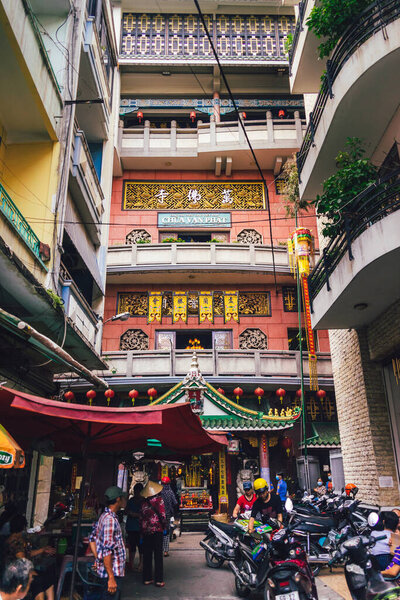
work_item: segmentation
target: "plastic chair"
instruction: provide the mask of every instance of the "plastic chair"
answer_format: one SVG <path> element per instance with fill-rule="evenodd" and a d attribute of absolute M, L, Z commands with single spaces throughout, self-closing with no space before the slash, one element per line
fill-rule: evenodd
<path fill-rule="evenodd" d="M 78 557 L 77 572 L 79 578 L 85 585 L 102 587 L 101 583 L 90 582 L 88 577 L 90 572 L 89 570 L 94 563 L 94 556 L 85 557 Z M 73 559 L 73 555 L 65 555 L 62 562 L 56 591 L 55 600 L 60 600 L 65 580 L 66 574 L 72 572 Z"/>

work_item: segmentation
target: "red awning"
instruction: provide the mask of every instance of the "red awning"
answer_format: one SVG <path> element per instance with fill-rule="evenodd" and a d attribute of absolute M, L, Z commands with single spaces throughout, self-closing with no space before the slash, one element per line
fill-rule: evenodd
<path fill-rule="evenodd" d="M 90 438 L 89 452 L 122 452 L 145 446 L 149 438 L 158 440 L 166 447 L 178 453 L 189 454 L 217 451 L 227 444 L 226 436 L 218 436 L 218 440 L 203 429 L 199 417 L 193 413 L 189 403 L 159 406 L 149 406 L 133 408 L 112 408 L 63 403 L 42 398 L 3 387 L 0 391 L 0 411 L 2 423 L 12 435 L 22 443 L 25 448 L 35 440 L 49 439 L 53 441 L 55 450 L 79 454 L 85 439 Z"/>

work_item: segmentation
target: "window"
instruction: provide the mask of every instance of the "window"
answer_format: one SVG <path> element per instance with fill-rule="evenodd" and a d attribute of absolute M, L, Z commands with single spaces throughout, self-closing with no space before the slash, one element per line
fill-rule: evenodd
<path fill-rule="evenodd" d="M 194 348 L 203 349 L 228 349 L 232 348 L 232 330 L 226 330 L 212 331 L 208 330 L 179 330 L 175 331 L 156 331 L 156 349 L 163 349 L 168 350 L 172 348 L 181 349 L 189 349 Z"/>
<path fill-rule="evenodd" d="M 288 286 L 282 288 L 282 294 L 283 308 L 284 312 L 298 312 L 297 297 L 297 290 L 296 286 Z M 302 294 L 301 297 L 301 310 L 303 313 L 303 307 Z"/>
<path fill-rule="evenodd" d="M 288 349 L 294 351 L 299 351 L 299 332 L 298 328 L 290 328 L 287 330 L 288 334 Z M 307 351 L 307 343 L 306 330 L 302 328 L 302 347 L 303 351 Z M 315 345 L 317 350 L 317 337 L 315 332 L 313 332 Z"/>
<path fill-rule="evenodd" d="M 218 242 L 229 242 L 229 234 L 222 232 L 214 232 L 184 231 L 180 231 L 168 232 L 162 231 L 164 232 L 160 232 L 160 243 L 164 240 L 173 238 L 176 239 L 180 239 L 187 243 L 205 243 L 210 242 L 213 240 L 218 240 Z"/>

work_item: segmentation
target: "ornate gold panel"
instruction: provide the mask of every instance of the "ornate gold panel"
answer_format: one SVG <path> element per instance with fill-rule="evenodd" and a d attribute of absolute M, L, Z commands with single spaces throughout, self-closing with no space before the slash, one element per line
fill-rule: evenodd
<path fill-rule="evenodd" d="M 148 294 L 144 292 L 133 292 L 131 293 L 123 293 L 119 294 L 118 309 L 118 313 L 129 312 L 133 316 L 146 316 L 148 308 Z"/>
<path fill-rule="evenodd" d="M 270 292 L 239 292 L 239 315 L 264 316 L 271 316 Z"/>
<path fill-rule="evenodd" d="M 176 210 L 258 210 L 265 208 L 264 191 L 262 182 L 168 182 L 164 183 L 158 182 L 147 182 L 125 181 L 123 206 L 124 210 L 155 210 L 159 209 Z"/>

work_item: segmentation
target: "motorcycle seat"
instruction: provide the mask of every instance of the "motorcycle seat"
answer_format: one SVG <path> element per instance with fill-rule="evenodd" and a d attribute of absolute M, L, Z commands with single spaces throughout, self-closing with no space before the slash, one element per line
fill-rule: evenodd
<path fill-rule="evenodd" d="M 332 517 L 328 515 L 307 515 L 309 516 L 304 516 L 303 515 L 301 519 L 299 519 L 301 523 L 311 523 L 315 524 L 322 525 L 330 529 L 330 528 L 334 527 L 334 521 Z"/>
<path fill-rule="evenodd" d="M 236 535 L 238 533 L 238 529 L 235 526 L 225 523 L 212 519 L 212 524 L 230 536 Z"/>
<path fill-rule="evenodd" d="M 399 591 L 400 589 L 395 581 L 392 582 L 386 581 L 382 577 L 382 581 L 375 581 L 371 583 L 369 590 L 369 594 L 371 594 L 371 597 L 375 597 L 381 594 L 386 593 L 390 591 Z"/>
<path fill-rule="evenodd" d="M 303 522 L 295 525 L 293 529 L 294 532 L 299 531 L 297 532 L 309 533 L 322 534 L 327 533 L 333 526 L 333 522 L 331 526 L 328 525 L 309 522 Z"/>

